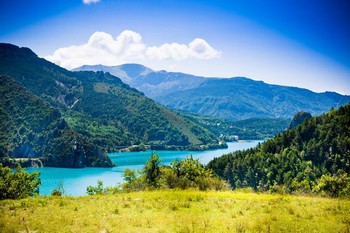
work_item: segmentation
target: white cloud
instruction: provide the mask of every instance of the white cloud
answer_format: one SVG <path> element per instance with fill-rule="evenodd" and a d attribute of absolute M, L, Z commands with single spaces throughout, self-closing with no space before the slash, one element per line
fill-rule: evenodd
<path fill-rule="evenodd" d="M 221 53 L 210 46 L 205 40 L 199 38 L 195 38 L 189 45 L 189 49 L 192 56 L 197 58 L 204 59 L 208 59 L 217 58 L 219 57 Z"/>
<path fill-rule="evenodd" d="M 211 47 L 206 41 L 202 39 L 197 38 L 188 44 L 189 45 L 176 43 L 167 44 L 169 43 L 164 44 L 159 47 L 155 46 L 147 48 L 146 55 L 151 59 L 156 59 L 160 60 L 171 59 L 180 60 L 192 58 L 203 59 L 208 59 L 217 58 L 220 56 L 220 52 Z"/>
<path fill-rule="evenodd" d="M 97 3 L 101 1 L 99 0 L 83 0 L 83 3 L 88 5 L 93 3 Z"/>
<path fill-rule="evenodd" d="M 130 59 L 143 59 L 143 52 L 145 49 L 145 45 L 143 44 L 141 35 L 133 31 L 125 30 L 115 39 L 109 34 L 104 32 L 96 32 L 91 36 L 86 44 L 61 48 L 55 51 L 53 55 L 45 57 L 45 59 L 49 60 L 63 67 L 70 69 L 83 65 L 93 65 L 98 64 L 111 65 L 115 65 Z"/>
<path fill-rule="evenodd" d="M 160 46 L 152 46 L 148 47 L 143 43 L 141 35 L 135 31 L 125 30 L 114 39 L 110 34 L 103 32 L 96 32 L 92 34 L 86 44 L 69 46 L 70 47 L 61 48 L 55 51 L 54 54 L 46 57 L 45 58 L 63 67 L 70 69 L 83 65 L 93 65 L 97 64 L 110 65 L 115 65 L 135 61 L 146 60 L 176 60 L 176 61 L 188 59 L 211 59 L 220 57 L 221 53 L 209 45 L 205 40 L 197 38 L 188 44 L 170 43 L 172 44 L 166 43 Z"/>

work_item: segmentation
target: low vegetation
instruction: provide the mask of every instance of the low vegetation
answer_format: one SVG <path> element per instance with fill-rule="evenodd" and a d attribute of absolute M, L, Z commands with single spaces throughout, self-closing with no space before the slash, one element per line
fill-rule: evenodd
<path fill-rule="evenodd" d="M 230 191 L 221 192 L 213 191 L 204 192 L 191 190 L 160 190 L 123 193 L 112 195 L 100 195 L 80 197 L 41 197 L 18 200 L 6 200 L 0 201 L 0 232 L 214 232 L 325 232 L 350 232 L 350 200 L 313 197 L 300 197 L 284 195 L 259 194 L 255 193 L 238 191 L 234 192 Z"/>

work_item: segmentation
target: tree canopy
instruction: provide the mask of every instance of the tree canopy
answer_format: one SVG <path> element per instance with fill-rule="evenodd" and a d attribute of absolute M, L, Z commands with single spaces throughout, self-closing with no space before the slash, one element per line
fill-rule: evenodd
<path fill-rule="evenodd" d="M 279 191 L 291 193 L 300 192 L 308 192 L 323 193 L 331 196 L 350 195 L 350 185 L 349 181 L 350 171 L 350 104 L 335 110 L 333 109 L 329 112 L 320 116 L 308 119 L 294 128 L 277 135 L 272 139 L 260 144 L 256 148 L 225 155 L 209 162 L 208 167 L 212 169 L 215 173 L 229 182 L 232 188 L 249 187 L 262 191 Z"/>

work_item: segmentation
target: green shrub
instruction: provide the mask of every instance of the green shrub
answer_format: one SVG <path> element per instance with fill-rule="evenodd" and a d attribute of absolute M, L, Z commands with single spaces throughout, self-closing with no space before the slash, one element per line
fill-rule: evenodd
<path fill-rule="evenodd" d="M 140 191 L 145 190 L 147 186 L 145 180 L 145 176 L 144 176 L 142 171 L 137 171 L 129 169 L 125 169 L 123 174 L 125 183 L 122 184 L 121 187 L 122 190 L 128 192 L 136 191 Z"/>
<path fill-rule="evenodd" d="M 220 179 L 212 174 L 212 171 L 200 163 L 198 159 L 195 159 L 191 156 L 181 161 L 173 161 L 170 166 L 161 166 L 159 156 L 154 152 L 153 154 L 146 163 L 144 169 L 138 170 L 125 169 L 123 173 L 124 181 L 120 186 L 103 188 L 103 182 L 99 180 L 97 187 L 89 186 L 86 191 L 89 195 L 113 193 L 120 191 L 128 192 L 141 191 L 148 189 L 180 189 L 195 188 L 203 191 L 208 190 L 226 190 L 230 189 L 229 185 L 225 181 Z"/>
<path fill-rule="evenodd" d="M 345 196 L 350 197 L 350 177 L 345 173 L 341 173 L 336 176 L 324 175 L 322 175 L 318 182 L 317 186 L 315 186 L 314 191 L 314 192 L 319 193 L 323 195 L 334 197 Z"/>
<path fill-rule="evenodd" d="M 98 180 L 98 182 L 97 186 L 89 186 L 87 187 L 87 191 L 88 195 L 104 194 L 103 182 L 102 180 Z"/>
<path fill-rule="evenodd" d="M 19 199 L 29 197 L 39 193 L 39 187 L 41 183 L 40 178 L 40 172 L 27 173 L 19 164 L 15 170 L 10 169 L 9 167 L 4 167 L 0 162 L 0 200 L 5 199 Z"/>
<path fill-rule="evenodd" d="M 147 185 L 154 187 L 158 187 L 158 181 L 160 177 L 161 174 L 160 169 L 160 165 L 161 161 L 158 155 L 154 152 L 153 153 L 153 154 L 146 163 L 144 169 L 143 173 L 144 173 Z"/>
<path fill-rule="evenodd" d="M 56 189 L 52 190 L 51 195 L 54 196 L 62 196 L 64 195 L 64 191 L 63 182 L 59 182 L 59 183 Z"/>
<path fill-rule="evenodd" d="M 120 191 L 118 186 L 112 187 L 110 186 L 104 187 L 103 182 L 102 180 L 98 180 L 98 182 L 97 186 L 88 186 L 87 189 L 87 194 L 90 195 L 99 195 L 110 194 L 114 194 Z"/>

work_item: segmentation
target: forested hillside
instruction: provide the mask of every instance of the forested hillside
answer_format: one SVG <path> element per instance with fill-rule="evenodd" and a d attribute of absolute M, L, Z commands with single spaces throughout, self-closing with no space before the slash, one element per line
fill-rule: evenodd
<path fill-rule="evenodd" d="M 68 126 L 65 120 L 63 119 L 59 110 L 51 106 L 38 97 L 35 96 L 24 87 L 9 77 L 4 75 L 0 75 L 0 154 L 3 163 L 11 165 L 12 163 L 9 158 L 19 158 L 24 161 L 34 158 L 38 158 L 41 160 L 30 160 L 36 163 L 42 163 L 47 166 L 70 167 L 99 166 L 112 166 L 111 160 L 99 147 L 93 144 L 86 138 L 79 134 Z"/>
<path fill-rule="evenodd" d="M 326 114 L 306 120 L 301 124 L 290 130 L 288 130 L 261 144 L 256 148 L 222 156 L 211 161 L 208 166 L 213 169 L 215 173 L 229 182 L 233 188 L 246 187 L 251 187 L 257 190 L 263 191 L 306 192 L 318 192 L 334 196 L 345 195 L 350 196 L 350 103 L 336 110 L 332 110 Z"/>
<path fill-rule="evenodd" d="M 225 146 L 225 143 L 220 143 L 214 135 L 202 127 L 164 108 L 145 96 L 140 92 L 123 83 L 120 79 L 107 73 L 99 72 L 71 72 L 40 58 L 28 48 L 21 48 L 8 44 L 0 44 L 0 74 L 6 74 L 25 87 L 31 94 L 46 103 L 62 116 L 68 127 L 97 147 L 106 152 L 114 151 L 118 148 L 141 144 L 149 144 L 152 148 L 163 149 L 204 149 Z M 23 154 L 14 153 L 10 150 L 1 157 L 11 156 L 22 157 Z M 8 114 L 15 116 L 20 109 L 16 108 L 11 110 Z M 22 122 L 20 118 L 15 118 L 18 122 L 20 129 Z M 27 131 L 23 131 L 23 137 L 27 137 Z M 13 86 L 9 86 L 7 91 L 12 91 Z M 46 137 L 52 137 L 51 133 Z M 40 152 L 35 155 L 41 156 Z M 42 117 L 37 114 L 38 119 Z M 12 102 L 11 98 L 7 101 Z"/>
<path fill-rule="evenodd" d="M 209 144 L 214 147 L 218 142 L 213 134 L 190 121 L 185 119 L 157 104 L 152 100 L 146 97 L 135 89 L 131 88 L 115 77 L 107 73 L 97 72 L 75 72 L 77 79 L 81 81 L 84 89 L 84 95 L 76 103 L 72 111 L 68 111 L 66 116 L 69 123 L 80 132 L 85 135 L 92 136 L 98 140 L 94 143 L 105 144 L 109 146 L 109 150 L 113 150 L 113 145 L 131 145 L 143 143 L 149 144 L 158 149 L 167 148 L 191 148 L 196 149 L 196 146 L 209 147 Z M 101 121 L 94 123 L 90 123 L 94 118 Z M 106 131 L 112 130 L 107 135 L 103 132 L 107 127 Z M 83 117 L 80 113 L 85 113 Z"/>

